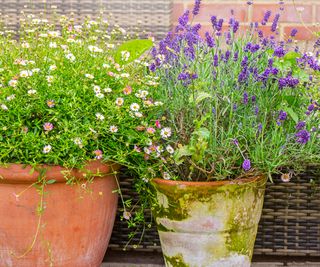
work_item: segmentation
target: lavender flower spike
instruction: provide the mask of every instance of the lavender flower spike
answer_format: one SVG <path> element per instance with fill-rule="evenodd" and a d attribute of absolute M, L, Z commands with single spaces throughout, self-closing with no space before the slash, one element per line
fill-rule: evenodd
<path fill-rule="evenodd" d="M 306 130 L 302 130 L 298 132 L 298 134 L 297 132 L 295 136 L 297 137 L 296 140 L 298 143 L 302 144 L 306 144 L 310 139 L 310 133 Z"/>
<path fill-rule="evenodd" d="M 194 7 L 192 12 L 194 16 L 198 15 L 200 10 L 201 0 L 195 0 L 195 2 Z"/>
<path fill-rule="evenodd" d="M 280 18 L 280 14 L 278 14 L 280 13 L 276 14 L 273 22 L 271 27 L 271 31 L 274 32 L 277 30 L 278 23 Z"/>
<path fill-rule="evenodd" d="M 249 171 L 251 168 L 251 163 L 249 159 L 245 159 L 242 165 L 242 167 L 245 171 Z"/>

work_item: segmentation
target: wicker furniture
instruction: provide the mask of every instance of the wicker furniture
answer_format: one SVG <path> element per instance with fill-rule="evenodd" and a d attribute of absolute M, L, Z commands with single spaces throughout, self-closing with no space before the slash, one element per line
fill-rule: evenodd
<path fill-rule="evenodd" d="M 274 177 L 274 184 L 269 183 L 266 190 L 264 207 L 255 246 L 255 255 L 307 256 L 320 256 L 320 167 L 309 167 L 305 172 L 292 178 L 291 182 L 284 184 L 279 177 Z M 123 249 L 128 240 L 128 230 L 125 221 L 120 221 L 119 218 L 121 212 L 119 211 L 109 246 L 110 250 L 118 250 Z M 136 251 L 161 251 L 158 235 L 155 226 L 151 228 L 146 228 L 144 236 Z M 131 189 L 131 184 L 132 178 L 124 176 L 120 178 L 124 197 L 129 196 L 136 196 Z M 134 245 L 139 243 L 140 234 L 138 234 L 128 247 L 127 250 L 133 250 Z M 149 214 L 146 221 L 150 220 Z M 311 179 L 315 182 L 310 184 Z"/>
<path fill-rule="evenodd" d="M 160 38 L 164 36 L 167 31 L 171 29 L 171 16 L 173 4 L 173 0 L 0 0 L 0 8 L 1 16 L 6 16 L 5 21 L 9 28 L 16 28 L 19 22 L 20 14 L 22 10 L 27 14 L 39 14 L 42 12 L 45 14 L 51 14 L 53 8 L 56 13 L 69 15 L 72 12 L 75 19 L 79 20 L 88 15 L 95 17 L 102 12 L 104 13 L 104 17 L 107 17 L 111 24 L 115 23 L 130 29 L 135 32 L 142 32 L 151 33 L 156 37 Z"/>

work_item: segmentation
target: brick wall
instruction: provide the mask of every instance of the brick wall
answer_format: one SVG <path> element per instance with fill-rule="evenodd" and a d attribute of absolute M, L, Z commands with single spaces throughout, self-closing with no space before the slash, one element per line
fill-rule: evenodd
<path fill-rule="evenodd" d="M 279 10 L 279 0 L 253 0 L 254 4 L 249 6 L 246 4 L 248 0 L 202 0 L 202 5 L 201 10 L 195 21 L 197 22 L 201 22 L 203 32 L 211 29 L 210 22 L 210 17 L 213 15 L 226 19 L 230 18 L 231 10 L 234 10 L 235 18 L 241 22 L 241 28 L 244 29 L 249 26 L 251 22 L 261 21 L 266 11 L 271 9 L 272 13 L 272 16 L 267 26 L 262 26 L 263 31 L 268 32 L 274 16 Z M 281 38 L 289 34 L 293 28 L 298 28 L 298 33 L 295 39 L 302 40 L 310 40 L 314 38 L 311 31 L 320 31 L 320 0 L 295 0 L 295 6 L 291 0 L 284 0 L 285 4 L 282 13 L 279 25 L 279 34 Z M 173 21 L 173 26 L 177 24 L 178 17 L 187 9 L 192 10 L 194 0 L 174 0 L 174 7 L 172 19 Z"/>

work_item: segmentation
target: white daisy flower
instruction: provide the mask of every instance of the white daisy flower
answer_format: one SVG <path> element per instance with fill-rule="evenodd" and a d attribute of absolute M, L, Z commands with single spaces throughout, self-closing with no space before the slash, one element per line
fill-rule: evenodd
<path fill-rule="evenodd" d="M 125 61 L 129 61 L 128 60 L 130 56 L 130 52 L 128 51 L 121 51 L 121 59 Z"/>
<path fill-rule="evenodd" d="M 44 33 L 41 33 L 40 32 L 39 37 L 44 38 L 48 37 L 48 34 Z"/>
<path fill-rule="evenodd" d="M 73 140 L 75 144 L 79 146 L 81 149 L 83 146 L 81 138 L 78 137 Z"/>
<path fill-rule="evenodd" d="M 36 90 L 32 89 L 27 91 L 28 95 L 32 96 L 30 95 L 34 95 L 38 92 Z"/>
<path fill-rule="evenodd" d="M 170 180 L 171 178 L 168 172 L 164 172 L 163 174 L 163 178 L 166 180 Z"/>
<path fill-rule="evenodd" d="M 130 105 L 130 109 L 133 111 L 139 111 L 140 107 L 137 103 L 134 103 Z"/>
<path fill-rule="evenodd" d="M 5 104 L 1 104 L 1 106 L 0 106 L 2 110 L 6 110 L 4 111 L 8 110 L 8 108 Z"/>
<path fill-rule="evenodd" d="M 51 65 L 49 68 L 50 71 L 56 70 L 57 68 L 57 66 L 55 65 Z"/>
<path fill-rule="evenodd" d="M 149 148 L 145 147 L 144 148 L 144 152 L 149 155 L 151 154 L 151 152 Z"/>
<path fill-rule="evenodd" d="M 175 153 L 174 152 L 174 150 L 171 145 L 168 145 L 166 148 L 167 152 L 171 154 Z"/>
<path fill-rule="evenodd" d="M 22 48 L 26 48 L 26 49 L 30 48 L 30 44 L 26 42 L 24 42 L 21 44 Z"/>
<path fill-rule="evenodd" d="M 172 133 L 170 128 L 168 127 L 166 127 L 162 129 L 160 135 L 161 133 L 162 138 L 163 138 L 165 139 L 170 137 Z"/>
<path fill-rule="evenodd" d="M 7 101 L 10 101 L 14 99 L 15 98 L 15 94 L 14 94 L 12 95 L 11 95 L 7 97 L 6 98 Z"/>
<path fill-rule="evenodd" d="M 124 102 L 124 99 L 122 98 L 117 98 L 116 101 L 115 100 L 117 106 L 122 106 Z"/>
<path fill-rule="evenodd" d="M 90 79 L 94 79 L 94 76 L 91 74 L 85 74 L 85 77 Z"/>
<path fill-rule="evenodd" d="M 120 77 L 125 78 L 131 77 L 130 76 L 130 74 L 126 73 L 122 73 L 120 76 Z"/>
<path fill-rule="evenodd" d="M 153 103 L 155 104 L 153 105 L 158 106 L 162 106 L 163 104 L 163 102 L 157 101 Z"/>
<path fill-rule="evenodd" d="M 24 70 L 20 72 L 20 77 L 24 78 L 32 76 L 33 72 L 32 74 L 32 71 L 28 70 Z"/>
<path fill-rule="evenodd" d="M 104 51 L 102 49 L 96 46 L 90 45 L 89 44 L 88 48 L 90 52 L 98 53 L 102 53 Z"/>
<path fill-rule="evenodd" d="M 111 67 L 109 64 L 103 64 L 103 66 L 102 64 L 103 68 L 107 68 L 107 69 Z"/>
<path fill-rule="evenodd" d="M 40 69 L 39 68 L 36 68 L 32 69 L 32 72 L 35 73 L 39 73 L 40 71 Z"/>
<path fill-rule="evenodd" d="M 93 89 L 96 94 L 101 93 L 101 89 L 100 86 L 96 85 L 95 86 L 94 84 Z"/>
<path fill-rule="evenodd" d="M 56 38 L 60 36 L 60 32 L 58 31 L 48 31 L 48 35 L 53 38 Z"/>
<path fill-rule="evenodd" d="M 46 79 L 48 83 L 52 83 L 54 78 L 53 76 L 46 76 Z"/>
<path fill-rule="evenodd" d="M 97 119 L 101 121 L 103 121 L 105 119 L 104 115 L 100 113 L 97 113 L 95 114 Z"/>
<path fill-rule="evenodd" d="M 111 125 L 110 128 L 110 132 L 114 133 L 118 132 L 118 127 L 114 126 L 116 125 Z"/>
<path fill-rule="evenodd" d="M 8 84 L 10 86 L 15 88 L 17 86 L 18 82 L 17 80 L 10 80 Z"/>
<path fill-rule="evenodd" d="M 43 153 L 47 154 L 48 153 L 52 150 L 52 146 L 50 145 L 46 145 L 45 147 L 44 145 L 43 152 Z"/>
<path fill-rule="evenodd" d="M 115 47 L 115 45 L 113 44 L 108 43 L 107 45 L 106 43 L 107 48 L 111 48 L 111 49 Z"/>
<path fill-rule="evenodd" d="M 102 90 L 107 93 L 111 93 L 112 91 L 112 89 L 110 88 L 106 88 Z"/>
<path fill-rule="evenodd" d="M 94 95 L 96 96 L 96 97 L 100 99 L 104 98 L 104 94 L 102 93 L 98 93 Z"/>
<path fill-rule="evenodd" d="M 69 62 L 73 62 L 77 59 L 76 58 L 72 53 L 68 53 L 66 56 L 67 59 L 71 61 Z"/>
<path fill-rule="evenodd" d="M 139 118 L 143 117 L 143 114 L 140 112 L 135 112 L 134 115 Z"/>

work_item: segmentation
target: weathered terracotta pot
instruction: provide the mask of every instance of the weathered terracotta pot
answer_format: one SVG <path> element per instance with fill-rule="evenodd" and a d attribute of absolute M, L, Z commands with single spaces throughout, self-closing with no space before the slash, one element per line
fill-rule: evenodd
<path fill-rule="evenodd" d="M 266 177 L 259 176 L 248 179 L 241 179 L 233 181 L 205 182 L 194 182 L 172 181 L 158 179 L 152 180 L 156 191 L 156 202 L 153 212 L 157 225 L 166 266 L 210 267 L 249 267 L 252 257 L 255 239 L 263 205 Z"/>
<path fill-rule="evenodd" d="M 0 267 L 9 267 L 100 267 L 104 255 L 108 245 L 114 222 L 117 205 L 117 194 L 111 191 L 118 189 L 114 172 L 120 167 L 103 164 L 98 161 L 92 161 L 82 170 L 67 170 L 61 167 L 42 165 L 41 168 L 47 169 L 45 176 L 46 180 L 55 179 L 55 183 L 46 185 L 44 189 L 45 193 L 43 198 L 44 210 L 40 218 L 36 210 L 41 200 L 41 196 L 32 184 L 37 181 L 39 174 L 36 170 L 31 175 L 31 167 L 17 164 L 10 164 L 0 169 Z M 66 177 L 75 177 L 80 182 L 76 185 L 66 185 Z M 94 178 L 91 184 L 82 178 L 89 173 Z M 16 195 L 25 190 L 21 195 Z M 31 246 L 33 248 L 27 252 Z"/>

